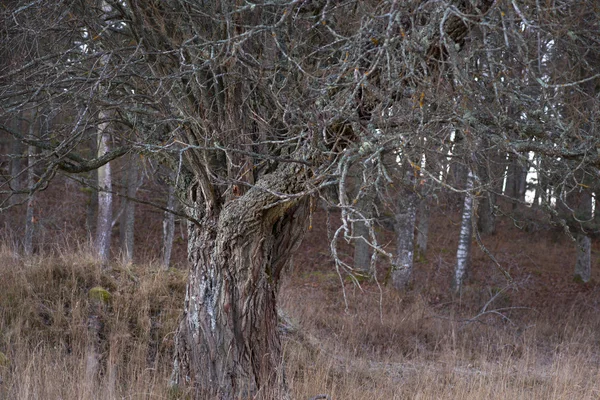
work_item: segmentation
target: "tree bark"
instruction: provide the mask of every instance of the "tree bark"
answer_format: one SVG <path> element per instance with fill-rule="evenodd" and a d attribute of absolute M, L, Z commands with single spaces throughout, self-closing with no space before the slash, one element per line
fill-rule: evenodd
<path fill-rule="evenodd" d="M 34 201 L 35 193 L 30 193 L 27 198 L 25 222 L 25 229 L 23 246 L 25 255 L 29 256 L 33 254 L 33 248 L 35 228 Z M 35 162 L 34 158 L 37 149 L 33 146 L 28 146 L 28 155 L 27 178 L 27 185 L 31 188 L 35 183 L 35 175 L 34 170 Z M 31 123 L 33 127 L 33 120 Z M 34 129 L 30 129 L 31 132 Z"/>
<path fill-rule="evenodd" d="M 496 213 L 497 193 L 502 193 L 503 173 L 503 169 L 505 165 L 502 154 L 495 150 L 485 150 L 489 146 L 488 142 L 484 142 L 484 159 L 482 164 L 478 170 L 478 175 L 484 188 L 483 195 L 478 208 L 477 221 L 478 231 L 486 235 L 492 235 L 496 233 Z"/>
<path fill-rule="evenodd" d="M 371 240 L 370 235 L 370 229 L 367 223 L 364 219 L 371 219 L 373 216 L 374 190 L 373 186 L 367 182 L 363 182 L 364 189 L 358 191 L 357 196 L 359 196 L 356 206 L 358 211 L 363 215 L 355 215 L 359 220 L 353 223 L 353 236 L 357 239 L 354 239 L 354 251 L 353 255 L 354 267 L 357 272 L 369 276 L 371 273 L 371 258 L 372 250 L 369 244 Z"/>
<path fill-rule="evenodd" d="M 595 191 L 594 202 L 595 200 L 594 209 L 594 224 L 599 227 L 600 227 L 600 190 L 596 190 L 598 191 Z"/>
<path fill-rule="evenodd" d="M 526 188 L 526 181 L 528 169 L 527 165 L 522 165 L 524 164 L 515 154 L 509 154 L 508 161 L 506 183 L 504 193 L 511 201 L 513 210 L 517 207 L 518 203 L 525 200 Z"/>
<path fill-rule="evenodd" d="M 577 255 L 574 276 L 576 280 L 583 282 L 588 282 L 591 278 L 591 241 L 590 237 L 582 233 L 578 233 L 576 241 L 577 249 Z"/>
<path fill-rule="evenodd" d="M 574 279 L 584 282 L 588 282 L 591 278 L 591 240 L 588 234 L 581 228 L 579 228 L 576 235 L 576 258 L 574 274 Z M 576 186 L 567 194 L 567 203 L 572 210 L 572 214 L 576 222 L 580 222 L 587 223 L 592 222 L 593 218 L 592 207 L 592 196 L 590 190 L 584 187 Z M 588 186 L 589 183 L 584 174 L 578 174 L 582 185 Z"/>
<path fill-rule="evenodd" d="M 168 269 L 170 265 L 173 243 L 175 232 L 175 215 L 170 212 L 165 212 L 163 219 L 163 233 L 162 256 L 162 264 L 165 269 Z M 168 191 L 166 207 L 170 210 L 173 210 L 175 206 L 175 187 L 172 183 L 168 185 Z"/>
<path fill-rule="evenodd" d="M 110 253 L 112 222 L 112 182 L 111 167 L 110 163 L 107 163 L 98 169 L 98 185 L 101 190 L 98 193 L 98 213 L 96 229 L 96 248 L 99 259 L 104 263 L 109 259 Z M 98 146 L 97 153 L 99 157 L 109 151 L 109 136 L 107 132 L 107 127 L 108 123 L 104 122 L 99 125 L 98 130 Z"/>
<path fill-rule="evenodd" d="M 139 164 L 135 155 L 132 155 L 129 159 L 127 170 L 126 187 L 126 193 L 127 197 L 123 199 L 123 212 L 121 216 L 120 231 L 120 237 L 123 261 L 127 264 L 132 262 L 134 255 L 135 233 L 134 229 L 135 221 L 135 202 L 129 199 L 135 198 L 140 185 L 139 174 Z"/>
<path fill-rule="evenodd" d="M 371 249 L 368 243 L 370 242 L 369 228 L 364 221 L 356 221 L 354 224 L 354 235 L 356 239 L 354 241 L 354 252 L 353 254 L 354 268 L 357 272 L 368 276 L 370 273 Z M 363 214 L 367 212 L 364 210 Z"/>
<path fill-rule="evenodd" d="M 35 193 L 31 192 L 27 195 L 25 222 L 25 228 L 23 244 L 24 254 L 28 256 L 32 255 L 33 251 L 35 228 L 35 214 L 34 216 Z M 35 173 L 35 157 L 38 149 L 34 146 L 29 145 L 27 148 L 27 162 L 26 187 L 30 189 L 33 188 L 36 180 Z M 40 125 L 38 122 L 38 114 L 37 110 L 33 110 L 27 113 L 28 133 L 29 137 L 33 138 L 39 135 L 36 131 Z"/>
<path fill-rule="evenodd" d="M 453 283 L 453 288 L 455 293 L 459 293 L 461 289 L 468 270 L 468 266 L 470 258 L 472 234 L 473 198 L 472 190 L 475 177 L 471 171 L 469 171 L 467 178 L 466 192 L 464 202 L 459 239 L 457 253 L 457 260 Z"/>
<path fill-rule="evenodd" d="M 22 185 L 23 177 L 22 178 L 24 151 L 25 147 L 21 141 L 13 138 L 11 145 L 11 150 L 12 158 L 10 162 L 11 176 L 11 181 L 10 185 L 13 191 L 18 191 L 22 189 Z M 19 203 L 19 195 L 11 195 L 9 199 L 9 205 L 14 205 Z M 12 122 L 13 128 L 17 130 L 21 128 L 18 121 L 15 117 L 15 121 Z"/>
<path fill-rule="evenodd" d="M 306 199 L 292 198 L 283 201 L 273 193 L 299 193 L 302 189 L 302 175 L 298 166 L 287 165 L 266 176 L 244 194 L 227 203 L 220 209 L 214 204 L 196 202 L 196 208 L 189 211 L 201 220 L 201 225 L 189 224 L 189 256 L 191 268 L 184 309 L 184 314 L 176 336 L 174 368 L 172 378 L 173 385 L 191 384 L 194 389 L 194 398 L 235 399 L 240 398 L 283 398 L 287 396 L 282 360 L 282 351 L 277 325 L 276 299 L 282 270 L 288 263 L 306 231 L 308 216 Z M 201 197 L 201 190 L 192 188 L 190 192 L 190 201 Z"/>
<path fill-rule="evenodd" d="M 392 276 L 392 280 L 394 287 L 398 290 L 406 290 L 408 287 L 412 278 L 414 258 L 414 232 L 416 219 L 417 205 L 417 194 L 414 186 L 415 180 L 414 174 L 411 167 L 407 165 L 405 168 L 405 176 L 402 189 L 399 194 L 399 210 L 396 214 L 395 228 L 395 232 L 397 240 L 396 257 L 393 267 Z"/>

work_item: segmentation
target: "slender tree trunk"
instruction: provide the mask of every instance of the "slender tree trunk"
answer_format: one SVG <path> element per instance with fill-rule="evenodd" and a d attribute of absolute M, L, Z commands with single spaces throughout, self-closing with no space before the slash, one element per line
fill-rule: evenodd
<path fill-rule="evenodd" d="M 98 193 L 98 215 L 96 227 L 96 247 L 98 256 L 101 261 L 105 262 L 109 259 L 110 253 L 112 222 L 112 185 L 111 164 L 107 163 L 98 169 L 98 185 L 101 190 Z M 97 152 L 98 156 L 105 154 L 109 149 L 109 136 L 107 130 L 108 123 L 104 122 L 99 125 L 98 130 L 98 148 Z M 104 113 L 101 113 L 101 118 L 105 116 Z"/>
<path fill-rule="evenodd" d="M 162 257 L 162 264 L 165 269 L 169 269 L 172 250 L 175 231 L 175 215 L 170 212 L 165 212 L 163 219 L 163 234 Z M 168 184 L 168 192 L 166 208 L 170 210 L 173 210 L 175 206 L 175 184 Z"/>
<path fill-rule="evenodd" d="M 450 167 L 448 177 L 448 184 L 452 187 L 460 190 L 464 189 L 468 171 L 468 167 L 461 161 L 457 160 L 451 160 Z M 460 193 L 456 193 L 455 191 L 449 190 L 448 193 L 449 203 L 452 209 L 458 208 L 461 202 L 461 198 Z M 460 147 L 455 146 L 457 151 L 461 151 Z"/>
<path fill-rule="evenodd" d="M 276 301 L 282 270 L 289 262 L 293 252 L 300 243 L 307 227 L 308 203 L 305 199 L 292 199 L 282 202 L 273 193 L 299 193 L 302 189 L 302 177 L 297 166 L 286 165 L 274 173 L 267 175 L 243 195 L 230 201 L 220 210 L 217 205 L 196 203 L 196 208 L 190 211 L 193 216 L 201 220 L 201 225 L 189 225 L 189 256 L 191 268 L 184 309 L 184 314 L 176 336 L 174 369 L 172 379 L 173 384 L 191 384 L 195 391 L 193 397 L 197 399 L 229 399 L 247 398 L 280 399 L 287 398 L 280 339 L 277 327 Z M 189 201 L 201 197 L 201 190 L 192 188 Z"/>
<path fill-rule="evenodd" d="M 468 167 L 465 164 L 462 156 L 465 150 L 464 135 L 460 130 L 456 130 L 455 135 L 454 143 L 451 154 L 453 156 L 449 162 L 449 168 L 447 178 L 447 184 L 456 189 L 464 189 L 468 171 Z M 447 190 L 448 203 L 452 209 L 458 208 L 460 206 L 462 198 L 460 194 L 452 190 Z"/>
<path fill-rule="evenodd" d="M 575 269 L 575 274 L 574 272 L 575 279 L 584 282 L 588 282 L 591 278 L 591 241 L 590 237 L 582 233 L 578 233 L 576 238 L 577 254 Z"/>
<path fill-rule="evenodd" d="M 512 200 L 516 197 L 516 170 L 515 166 L 516 162 L 516 156 L 513 154 L 508 154 L 507 160 L 506 171 L 506 177 L 504 189 L 504 195 L 508 198 Z"/>
<path fill-rule="evenodd" d="M 98 187 L 98 175 L 97 171 L 94 171 L 89 174 L 90 186 L 92 187 L 86 188 L 86 193 L 88 194 L 88 198 L 86 206 L 86 227 L 87 239 L 94 243 L 98 214 L 98 191 L 94 188 Z M 97 154 L 98 144 L 97 137 L 89 141 L 90 151 L 93 154 Z"/>
<path fill-rule="evenodd" d="M 18 191 L 22 189 L 22 184 L 23 178 L 21 174 L 23 170 L 24 145 L 19 139 L 13 139 L 11 146 L 11 150 L 12 158 L 10 162 L 11 176 L 11 181 L 10 185 L 13 191 Z M 11 195 L 9 199 L 9 205 L 13 205 L 19 203 L 19 195 Z M 12 123 L 12 128 L 16 130 L 20 130 L 20 125 L 16 119 Z"/>
<path fill-rule="evenodd" d="M 35 196 L 33 192 L 28 194 L 26 206 L 25 227 L 23 246 L 24 248 L 24 254 L 29 256 L 33 254 L 34 234 L 35 228 L 34 201 Z M 35 183 L 35 157 L 37 150 L 34 146 L 27 146 L 27 187 L 32 188 Z M 36 137 L 37 117 L 37 112 L 32 112 L 29 121 L 28 134 L 30 138 Z"/>
<path fill-rule="evenodd" d="M 510 154 L 508 158 L 507 174 L 505 190 L 504 194 L 511 199 L 513 209 L 515 209 L 519 203 L 525 200 L 527 182 L 526 181 L 528 170 L 527 162 L 522 162 L 516 155 Z"/>
<path fill-rule="evenodd" d="M 31 192 L 28 196 L 27 201 L 25 223 L 24 246 L 24 251 L 25 255 L 29 256 L 33 254 L 34 233 L 35 229 L 34 200 L 35 194 Z M 28 155 L 27 184 L 30 189 L 35 183 L 35 174 L 34 169 L 36 148 L 33 146 L 28 146 Z"/>
<path fill-rule="evenodd" d="M 354 224 L 354 235 L 356 238 L 354 241 L 354 252 L 353 254 L 354 268 L 357 272 L 366 276 L 370 275 L 371 249 L 368 243 L 370 242 L 370 234 L 368 225 L 363 221 L 356 221 Z"/>
<path fill-rule="evenodd" d="M 431 209 L 431 198 L 433 194 L 434 187 L 430 177 L 426 174 L 421 174 L 419 183 L 421 199 L 418 206 L 418 220 L 416 242 L 416 248 L 419 256 L 425 256 L 427 251 L 428 240 Z M 429 152 L 425 151 L 425 169 L 429 174 L 440 177 L 440 173 L 445 168 L 443 164 L 447 157 L 442 157 L 435 151 Z M 422 147 L 427 147 L 426 141 Z"/>
<path fill-rule="evenodd" d="M 396 256 L 393 267 L 392 274 L 392 280 L 394 287 L 398 290 L 404 290 L 408 288 L 412 277 L 414 258 L 414 235 L 418 198 L 414 187 L 415 179 L 411 166 L 405 166 L 405 176 L 402 189 L 399 194 L 399 210 L 396 214 L 395 231 L 397 241 Z"/>
<path fill-rule="evenodd" d="M 468 270 L 468 266 L 470 258 L 472 234 L 472 220 L 474 205 L 474 201 L 472 191 L 475 177 L 470 170 L 467 177 L 467 183 L 466 188 L 467 192 L 465 195 L 458 246 L 457 253 L 457 260 L 453 283 L 453 288 L 456 293 L 460 292 Z"/>
<path fill-rule="evenodd" d="M 594 202 L 595 200 L 594 209 L 594 224 L 596 227 L 596 229 L 600 230 L 600 190 L 595 191 Z"/>
<path fill-rule="evenodd" d="M 488 151 L 484 153 L 486 157 L 483 163 L 479 169 L 478 177 L 479 176 L 485 189 L 479 205 L 477 218 L 478 231 L 486 235 L 492 235 L 496 233 L 496 213 L 497 193 L 502 193 L 503 173 L 503 169 L 505 165 L 502 154 L 496 151 Z M 484 142 L 484 147 L 488 146 L 488 142 Z"/>
<path fill-rule="evenodd" d="M 580 228 L 576 235 L 576 259 L 574 275 L 575 279 L 584 282 L 588 282 L 591 278 L 591 240 L 588 234 Z M 575 219 L 585 223 L 589 223 L 593 221 L 592 206 L 592 196 L 590 191 L 586 188 L 581 187 L 577 187 L 571 191 L 567 197 L 568 204 L 573 209 Z M 584 184 L 590 183 L 585 180 Z"/>
<path fill-rule="evenodd" d="M 131 155 L 129 159 L 126 182 L 126 194 L 128 198 L 123 198 L 123 212 L 121 216 L 120 231 L 120 237 L 123 260 L 126 263 L 130 263 L 133 261 L 134 253 L 134 243 L 135 207 L 135 202 L 129 199 L 131 198 L 135 198 L 140 185 L 139 172 L 139 164 L 136 155 Z"/>
<path fill-rule="evenodd" d="M 535 192 L 533 204 L 538 205 L 543 205 L 549 203 L 548 188 L 548 183 L 547 172 L 545 172 L 549 169 L 545 166 L 545 157 L 541 156 L 536 156 L 537 183 L 535 187 Z"/>

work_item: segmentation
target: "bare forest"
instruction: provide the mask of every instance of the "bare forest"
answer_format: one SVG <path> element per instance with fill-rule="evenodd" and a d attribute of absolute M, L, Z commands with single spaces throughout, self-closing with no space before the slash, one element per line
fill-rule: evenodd
<path fill-rule="evenodd" d="M 220 399 L 597 399 L 600 395 L 600 241 L 600 5 L 597 1 L 547 0 L 3 0 L 0 9 L 0 399 Z"/>

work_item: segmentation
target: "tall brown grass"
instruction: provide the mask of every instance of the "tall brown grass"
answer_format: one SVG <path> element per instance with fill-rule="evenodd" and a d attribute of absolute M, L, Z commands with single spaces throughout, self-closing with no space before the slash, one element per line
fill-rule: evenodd
<path fill-rule="evenodd" d="M 446 298 L 432 302 L 424 292 L 417 290 L 403 296 L 385 288 L 380 293 L 375 285 L 365 284 L 362 291 L 348 285 L 348 308 L 344 303 L 337 277 L 326 271 L 311 275 L 294 274 L 283 285 L 280 301 L 287 317 L 288 331 L 284 338 L 286 374 L 293 399 L 306 399 L 324 392 L 334 399 L 594 399 L 600 398 L 600 315 L 592 304 L 567 304 L 547 310 L 514 308 L 514 298 L 498 296 L 489 309 L 502 308 L 504 317 L 491 313 L 472 319 L 493 292 L 471 287 L 461 299 Z M 7 360 L 0 359 L 0 398 L 13 400 L 40 399 L 165 399 L 186 398 L 184 394 L 170 392 L 168 384 L 171 366 L 173 336 L 183 302 L 186 273 L 180 270 L 163 271 L 156 264 L 127 266 L 116 263 L 104 268 L 84 249 L 28 258 L 17 257 L 10 249 L 2 248 L 0 252 L 0 350 Z M 94 287 L 102 287 L 111 294 L 100 308 L 89 292 Z M 100 356 L 97 369 L 89 375 L 90 355 L 96 351 Z M 101 322 L 97 331 L 92 328 L 91 315 Z"/>

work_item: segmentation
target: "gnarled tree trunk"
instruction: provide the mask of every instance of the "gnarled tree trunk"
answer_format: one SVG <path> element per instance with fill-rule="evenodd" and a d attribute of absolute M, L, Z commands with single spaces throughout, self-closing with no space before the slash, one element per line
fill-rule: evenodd
<path fill-rule="evenodd" d="M 267 176 L 245 194 L 227 203 L 221 209 L 196 201 L 196 209 L 192 211 L 202 222 L 189 225 L 189 256 L 191 267 L 183 317 L 176 337 L 175 362 L 172 380 L 174 384 L 192 384 L 195 398 L 235 399 L 240 398 L 286 398 L 286 388 L 283 370 L 280 338 L 277 329 L 276 299 L 282 270 L 289 262 L 292 254 L 301 241 L 307 226 L 307 200 L 298 198 L 283 200 L 273 193 L 299 193 L 302 180 L 298 167 L 289 165 Z M 199 193 L 192 189 L 191 200 Z"/>

